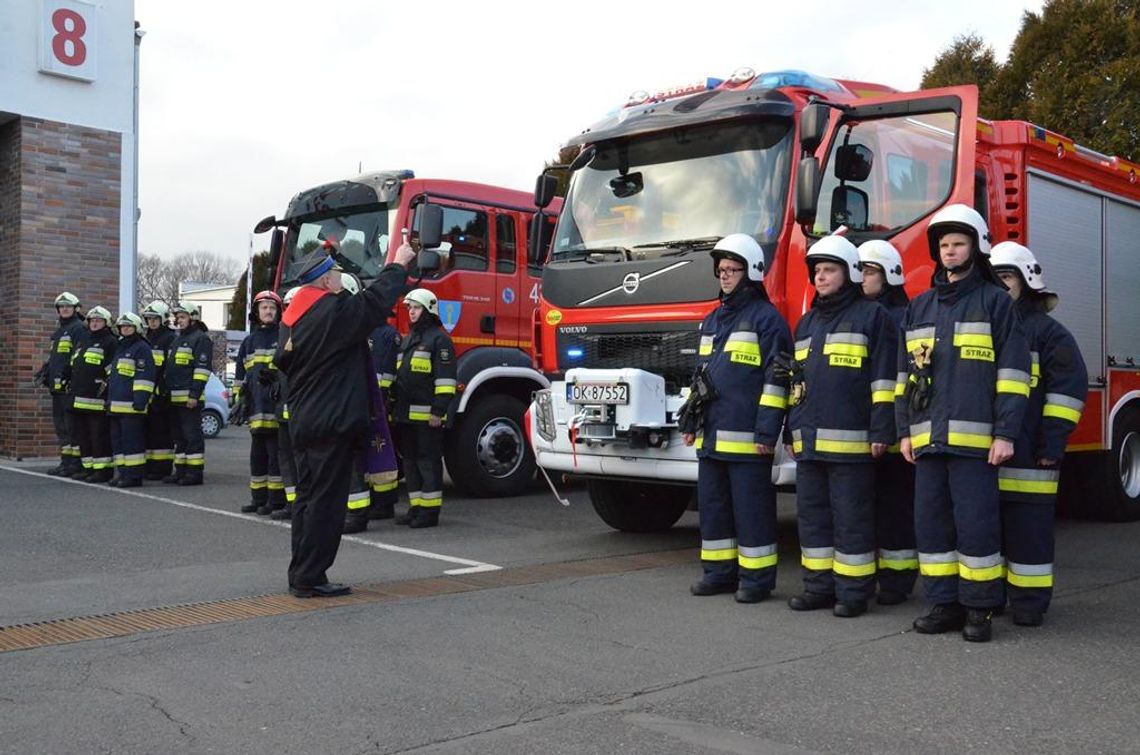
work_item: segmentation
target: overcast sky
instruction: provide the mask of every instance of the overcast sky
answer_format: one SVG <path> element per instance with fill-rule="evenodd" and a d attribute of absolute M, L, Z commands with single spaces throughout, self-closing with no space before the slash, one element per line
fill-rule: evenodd
<path fill-rule="evenodd" d="M 583 0 L 567 3 L 505 2 L 379 2 L 375 0 L 198 0 L 194 3 L 136 0 L 134 12 L 143 29 L 140 108 L 140 252 L 170 256 L 198 248 L 244 258 L 253 224 L 267 214 L 281 214 L 292 195 L 303 188 L 370 170 L 410 168 L 419 176 L 473 180 L 531 191 L 535 176 L 562 143 L 640 90 L 652 91 L 712 76 L 725 78 L 742 65 L 761 71 L 796 68 L 827 76 L 878 82 L 906 90 L 917 88 L 924 70 L 956 34 L 980 33 L 1004 61 L 1026 9 L 1039 11 L 1038 0 L 958 0 L 948 3 L 820 0 L 653 3 Z M 254 237 L 257 251 L 268 243 L 267 236 Z"/>

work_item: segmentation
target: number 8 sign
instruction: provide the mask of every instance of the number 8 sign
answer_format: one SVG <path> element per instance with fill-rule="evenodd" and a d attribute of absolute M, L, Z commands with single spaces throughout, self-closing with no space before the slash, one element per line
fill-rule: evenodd
<path fill-rule="evenodd" d="M 98 7 L 83 0 L 41 0 L 40 33 L 40 70 L 45 73 L 92 82 L 96 77 L 98 38 Z"/>

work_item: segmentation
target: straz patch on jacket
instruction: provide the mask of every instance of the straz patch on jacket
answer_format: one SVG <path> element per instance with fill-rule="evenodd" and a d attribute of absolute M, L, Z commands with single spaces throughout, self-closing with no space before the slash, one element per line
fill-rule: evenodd
<path fill-rule="evenodd" d="M 862 368 L 863 357 L 855 356 L 841 354 L 830 354 L 828 364 L 833 367 Z"/>
<path fill-rule="evenodd" d="M 984 361 L 993 362 L 995 358 L 993 349 L 984 347 L 974 346 L 962 346 L 960 353 L 961 359 L 977 360 Z"/>
<path fill-rule="evenodd" d="M 742 351 L 731 351 L 730 362 L 744 364 L 752 366 L 759 366 L 761 362 L 761 357 L 759 353 L 750 353 Z"/>

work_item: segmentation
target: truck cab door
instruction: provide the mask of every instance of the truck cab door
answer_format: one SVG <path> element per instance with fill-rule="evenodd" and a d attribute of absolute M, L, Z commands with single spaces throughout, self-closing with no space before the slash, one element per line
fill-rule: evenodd
<path fill-rule="evenodd" d="M 927 289 L 934 267 L 925 236 L 928 218 L 941 207 L 954 203 L 975 204 L 975 171 L 978 88 L 971 85 L 888 95 L 860 100 L 853 107 L 832 110 L 830 138 L 822 152 L 821 181 L 812 236 L 825 235 L 844 225 L 848 238 L 857 244 L 874 237 L 891 241 L 903 256 L 908 290 L 913 294 Z M 810 292 L 805 266 L 790 265 L 789 276 L 803 276 L 789 289 Z"/>
<path fill-rule="evenodd" d="M 520 341 L 528 336 L 530 327 L 529 319 L 524 322 L 521 317 L 523 296 L 520 292 L 520 283 L 522 272 L 519 265 L 519 256 L 522 246 L 517 214 L 503 209 L 499 209 L 493 212 L 495 235 L 495 269 L 494 340 L 496 346 L 518 347 Z"/>

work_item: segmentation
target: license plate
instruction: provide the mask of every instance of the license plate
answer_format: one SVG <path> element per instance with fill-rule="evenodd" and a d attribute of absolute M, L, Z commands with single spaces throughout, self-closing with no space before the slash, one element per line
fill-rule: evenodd
<path fill-rule="evenodd" d="M 568 403 L 585 404 L 604 404 L 625 405 L 629 404 L 629 385 L 625 383 L 603 384 L 574 383 L 567 385 L 567 399 Z"/>

